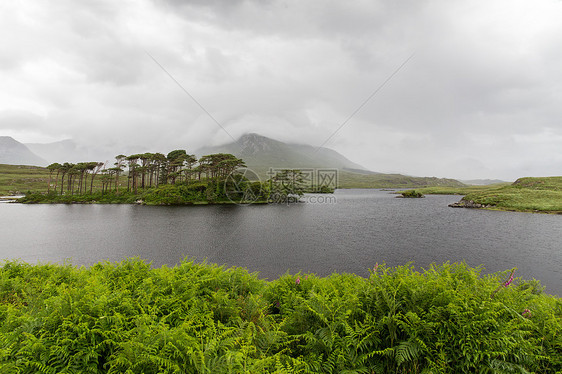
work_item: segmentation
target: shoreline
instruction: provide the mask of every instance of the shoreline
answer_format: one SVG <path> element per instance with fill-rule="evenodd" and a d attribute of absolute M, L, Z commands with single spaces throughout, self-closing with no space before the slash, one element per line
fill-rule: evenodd
<path fill-rule="evenodd" d="M 241 202 L 227 201 L 218 201 L 214 202 L 204 201 L 198 201 L 183 203 L 171 204 L 173 203 L 164 203 L 156 204 L 152 203 L 136 202 L 129 203 L 125 202 L 110 202 L 88 201 L 62 202 L 52 201 L 30 202 L 21 202 L 17 200 L 6 200 L 5 203 L 13 203 L 27 205 L 131 205 L 154 206 L 192 206 L 215 205 L 265 205 L 270 203 L 266 201 Z"/>

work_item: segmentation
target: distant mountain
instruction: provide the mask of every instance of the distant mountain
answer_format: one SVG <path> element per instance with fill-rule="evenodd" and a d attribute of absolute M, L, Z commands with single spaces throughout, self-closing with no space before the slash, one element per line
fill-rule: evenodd
<path fill-rule="evenodd" d="M 0 136 L 0 164 L 22 165 L 47 166 L 47 161 L 34 153 L 25 145 L 8 136 Z"/>
<path fill-rule="evenodd" d="M 254 133 L 250 133 L 242 136 L 238 141 L 215 147 L 204 147 L 195 152 L 198 157 L 209 154 L 218 153 L 230 153 L 244 160 L 248 167 L 261 174 L 271 168 L 290 168 L 294 169 L 317 168 L 330 168 L 343 170 L 346 169 L 369 174 L 373 172 L 367 170 L 363 167 L 351 161 L 336 151 L 326 148 L 316 148 L 312 146 L 303 144 L 291 144 L 282 142 L 263 136 Z"/>

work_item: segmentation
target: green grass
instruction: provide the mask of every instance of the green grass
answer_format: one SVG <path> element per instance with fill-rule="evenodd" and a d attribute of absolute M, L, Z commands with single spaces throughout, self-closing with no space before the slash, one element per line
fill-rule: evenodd
<path fill-rule="evenodd" d="M 475 193 L 485 191 L 491 191 L 503 188 L 503 187 L 511 185 L 506 183 L 504 184 L 498 184 L 482 186 L 469 186 L 451 187 L 453 186 L 446 187 L 438 186 L 434 187 L 430 187 L 416 188 L 416 190 L 426 195 L 436 194 L 441 195 L 441 194 L 448 195 L 466 195 L 470 193 Z"/>
<path fill-rule="evenodd" d="M 486 186 L 471 186 L 459 188 L 449 188 L 437 187 L 416 189 L 416 191 L 426 194 L 453 194 L 464 195 L 463 200 L 490 206 L 486 209 L 531 212 L 562 213 L 562 177 L 542 177 L 538 178 L 527 177 L 521 178 L 512 184 L 498 184 Z"/>
<path fill-rule="evenodd" d="M 466 195 L 463 199 L 473 201 L 485 205 L 490 205 L 492 208 L 502 210 L 529 211 L 553 213 L 562 213 L 562 191 L 535 190 L 524 188 L 522 189 L 508 188 L 496 191 L 486 191 L 478 193 L 473 193 Z"/>
<path fill-rule="evenodd" d="M 11 165 L 0 164 L 0 195 L 15 195 L 24 193 L 28 191 L 42 191 L 47 189 L 47 185 L 49 178 L 49 172 L 46 168 L 33 166 Z"/>
<path fill-rule="evenodd" d="M 376 265 L 368 279 L 351 274 L 333 274 L 326 278 L 308 274 L 285 275 L 274 281 L 263 280 L 241 268 L 227 268 L 185 261 L 173 268 L 154 268 L 135 258 L 116 263 L 99 263 L 88 268 L 65 265 L 32 265 L 9 260 L 0 267 L 0 373 L 341 373 L 466 373 L 483 372 L 554 373 L 562 370 L 562 299 L 544 294 L 538 281 L 515 279 L 509 286 L 504 286 L 510 271 L 489 275 L 482 274 L 482 268 L 470 268 L 464 263 L 435 265 L 419 272 L 410 265 L 393 268 Z"/>

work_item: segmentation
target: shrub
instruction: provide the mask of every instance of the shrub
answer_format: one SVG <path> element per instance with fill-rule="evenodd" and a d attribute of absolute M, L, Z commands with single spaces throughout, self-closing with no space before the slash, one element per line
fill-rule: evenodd
<path fill-rule="evenodd" d="M 544 294 L 538 281 L 508 281 L 510 271 L 484 276 L 481 268 L 470 268 L 465 263 L 436 265 L 418 272 L 410 265 L 393 268 L 376 265 L 368 279 L 351 274 L 335 274 L 324 278 L 309 274 L 285 275 L 274 281 L 265 281 L 241 268 L 227 268 L 185 261 L 174 267 L 154 268 L 139 259 L 128 259 L 118 263 L 99 263 L 88 268 L 65 265 L 33 265 L 7 260 L 0 268 L 0 366 L 2 373 L 72 372 L 95 373 L 179 373 L 307 372 L 311 373 L 372 372 L 413 373 L 529 372 L 552 373 L 562 371 L 562 299 Z"/>

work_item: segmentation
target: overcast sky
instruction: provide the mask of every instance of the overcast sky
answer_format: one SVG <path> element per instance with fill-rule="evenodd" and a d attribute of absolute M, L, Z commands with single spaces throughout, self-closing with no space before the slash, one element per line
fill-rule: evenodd
<path fill-rule="evenodd" d="M 45 143 L 70 138 L 87 145 L 166 152 L 180 147 L 191 152 L 202 146 L 229 142 L 249 131 L 284 141 L 330 147 L 371 170 L 423 176 L 514 179 L 521 176 L 562 175 L 562 1 L 477 0 L 473 1 L 325 1 L 279 0 L 261 1 L 153 0 L 107 1 L 4 1 L 0 2 L 0 134 L 14 137 L 17 141 Z M 220 126 L 182 90 L 158 63 L 219 122 Z M 346 121 L 377 89 L 381 88 L 350 120 Z"/>

